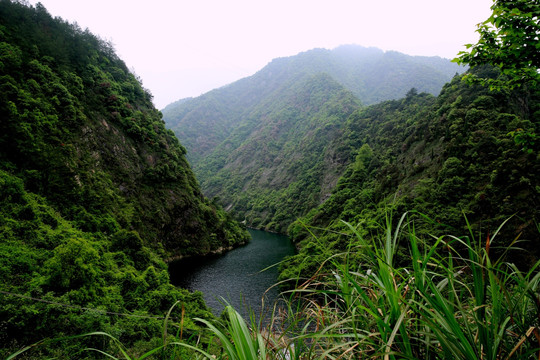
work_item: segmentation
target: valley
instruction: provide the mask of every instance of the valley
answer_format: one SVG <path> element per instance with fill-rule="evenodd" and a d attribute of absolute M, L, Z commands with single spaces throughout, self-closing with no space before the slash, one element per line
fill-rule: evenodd
<path fill-rule="evenodd" d="M 331 50 L 317 49 L 286 58 L 276 59 L 254 75 L 193 99 L 187 99 L 167 106 L 163 111 L 166 126 L 173 130 L 187 150 L 187 155 L 206 195 L 210 197 L 219 197 L 224 207 L 236 213 L 237 218 L 250 226 L 285 233 L 292 222 L 326 200 L 353 157 L 355 150 L 346 144 L 344 129 L 348 117 L 360 108 L 378 101 L 400 98 L 412 89 L 437 95 L 444 84 L 463 69 L 446 59 L 408 56 L 394 52 L 384 52 L 378 49 L 350 45 Z"/>
<path fill-rule="evenodd" d="M 111 42 L 49 13 L 40 2 L 34 6 L 24 1 L 0 0 L 0 278 L 0 357 L 11 359 L 57 358 L 172 359 L 471 359 L 530 358 L 540 353 L 540 246 L 540 171 L 538 129 L 540 125 L 540 87 L 538 51 L 539 1 L 493 1 L 494 16 L 477 26 L 480 39 L 453 60 L 413 55 L 348 44 L 330 50 L 318 48 L 273 60 L 252 75 L 193 98 L 181 99 L 158 111 L 149 90 L 119 56 Z M 263 319 L 248 312 L 262 313 L 260 299 L 267 293 Z M 233 306 L 220 304 L 220 295 Z"/>

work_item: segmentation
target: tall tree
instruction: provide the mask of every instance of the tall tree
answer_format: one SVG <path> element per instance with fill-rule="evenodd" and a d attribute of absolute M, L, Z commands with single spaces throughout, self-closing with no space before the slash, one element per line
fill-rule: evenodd
<path fill-rule="evenodd" d="M 538 92 L 540 88 L 540 0 L 494 0 L 491 16 L 485 21 L 479 24 L 477 31 L 480 35 L 479 41 L 475 44 L 467 44 L 468 51 L 462 51 L 454 61 L 462 65 L 468 64 L 473 67 L 489 64 L 500 69 L 501 75 L 497 78 L 482 78 L 470 73 L 465 77 L 469 82 L 487 85 L 493 90 L 510 90 L 519 87 Z M 534 123 L 534 118 L 538 117 L 536 112 L 532 117 L 533 122 L 528 129 L 518 128 L 510 132 L 516 143 L 529 153 L 538 152 L 540 143 L 537 129 L 539 125 Z"/>
<path fill-rule="evenodd" d="M 476 66 L 488 64 L 498 67 L 501 71 L 503 78 L 487 80 L 482 81 L 494 88 L 512 88 L 526 84 L 535 87 L 540 84 L 540 0 L 494 0 L 491 16 L 485 21 L 479 24 L 477 31 L 481 36 L 476 44 L 466 44 L 468 51 L 461 51 L 455 61 L 462 65 L 467 64 L 471 66 Z"/>

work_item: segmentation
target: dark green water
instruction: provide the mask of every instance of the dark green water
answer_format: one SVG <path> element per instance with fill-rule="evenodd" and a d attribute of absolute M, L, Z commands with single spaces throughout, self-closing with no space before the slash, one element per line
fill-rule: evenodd
<path fill-rule="evenodd" d="M 248 307 L 252 309 L 256 315 L 261 313 L 261 300 L 265 295 L 265 312 L 268 304 L 272 305 L 279 295 L 279 290 L 275 287 L 269 290 L 277 281 L 278 272 L 276 267 L 261 271 L 279 262 L 286 256 L 294 254 L 295 249 L 288 237 L 257 230 L 249 230 L 253 240 L 248 244 L 233 250 L 223 255 L 204 258 L 189 259 L 169 264 L 171 282 L 177 286 L 193 291 L 197 290 L 202 292 L 206 302 L 216 315 L 220 315 L 224 307 L 222 297 L 246 317 Z"/>

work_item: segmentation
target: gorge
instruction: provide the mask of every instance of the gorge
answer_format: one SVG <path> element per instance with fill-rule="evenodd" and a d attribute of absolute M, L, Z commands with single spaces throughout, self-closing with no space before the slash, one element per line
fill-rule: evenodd
<path fill-rule="evenodd" d="M 472 66 L 469 70 L 439 57 L 419 57 L 353 45 L 313 50 L 274 60 L 254 75 L 190 99 L 182 99 L 158 111 L 150 93 L 116 53 L 110 42 L 48 13 L 43 4 L 29 5 L 26 1 L 0 0 L 0 279 L 0 358 L 107 358 L 310 359 L 345 358 L 472 359 L 524 358 L 539 354 L 540 185 L 539 136 L 540 106 L 538 44 L 540 4 L 529 0 L 512 1 L 509 14 L 504 0 L 494 0 L 496 15 L 478 27 L 488 37 L 470 52 L 484 56 L 461 55 L 459 62 Z M 282 290 L 291 296 L 279 310 L 280 329 L 250 323 L 242 295 L 257 314 L 266 311 Z M 260 297 L 270 288 L 266 309 L 258 309 Z M 494 43 L 505 44 L 491 55 L 482 53 Z M 234 305 L 223 310 L 220 297 Z M 215 257 L 222 249 L 235 249 Z"/>

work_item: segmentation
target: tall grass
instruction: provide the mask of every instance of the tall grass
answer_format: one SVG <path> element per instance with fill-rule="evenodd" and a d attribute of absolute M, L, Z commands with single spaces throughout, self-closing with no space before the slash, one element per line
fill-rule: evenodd
<path fill-rule="evenodd" d="M 168 348 L 167 359 L 195 358 L 218 359 L 419 359 L 462 359 L 466 360 L 527 359 L 540 358 L 540 260 L 526 271 L 504 259 L 505 251 L 499 250 L 496 257 L 492 253 L 498 244 L 500 227 L 493 235 L 476 235 L 469 225 L 469 233 L 462 236 L 453 235 L 425 238 L 417 236 L 412 216 L 405 214 L 396 222 L 388 216 L 383 233 L 365 240 L 353 225 L 344 222 L 350 234 L 350 245 L 346 253 L 329 255 L 311 279 L 289 292 L 284 306 L 276 306 L 269 325 L 265 326 L 252 320 L 249 324 L 230 306 L 226 306 L 226 314 L 218 322 L 196 319 L 205 329 L 196 341 L 189 342 L 182 338 L 182 325 L 178 324 L 176 335 L 171 342 L 164 331 L 163 346 L 146 352 L 138 359 L 149 358 L 163 359 L 163 349 Z M 169 351 L 175 347 L 190 351 L 177 353 Z M 127 351 L 119 344 L 123 358 L 128 359 Z"/>
<path fill-rule="evenodd" d="M 416 235 L 414 225 L 405 213 L 399 220 L 396 228 L 392 229 L 392 221 L 388 218 L 384 236 L 367 240 L 350 224 L 346 224 L 353 236 L 361 259 L 360 265 L 351 263 L 351 251 L 328 259 L 331 272 L 322 274 L 318 283 L 314 282 L 312 292 L 303 290 L 303 297 L 315 299 L 308 303 L 312 314 L 316 314 L 318 323 L 325 322 L 326 326 L 314 334 L 305 334 L 304 338 L 311 338 L 313 346 L 318 348 L 311 358 L 452 359 L 526 359 L 539 356 L 540 340 L 540 307 L 538 262 L 526 272 L 500 257 L 493 261 L 490 253 L 497 241 L 500 228 L 491 236 L 484 239 L 475 238 L 473 231 L 463 237 L 443 236 L 422 241 Z M 396 255 L 399 248 L 408 250 L 408 256 L 396 263 Z"/>
<path fill-rule="evenodd" d="M 289 301 L 287 311 L 274 313 L 274 326 L 264 330 L 252 328 L 252 341 L 265 330 L 265 353 L 269 359 L 475 359 L 479 360 L 540 358 L 540 283 L 539 262 L 526 271 L 505 260 L 504 255 L 509 248 L 498 251 L 497 258 L 492 254 L 499 240 L 499 232 L 504 223 L 493 235 L 477 236 L 468 225 L 469 233 L 459 237 L 451 235 L 422 239 L 418 237 L 410 214 L 405 214 L 395 222 L 388 216 L 382 235 L 364 239 L 353 225 L 345 223 L 351 235 L 348 252 L 329 256 L 312 279 L 290 293 L 298 296 L 302 301 Z M 225 349 L 227 359 L 253 359 L 262 357 L 234 357 L 232 351 Z M 230 348 L 229 343 L 220 336 L 224 348 Z"/>

